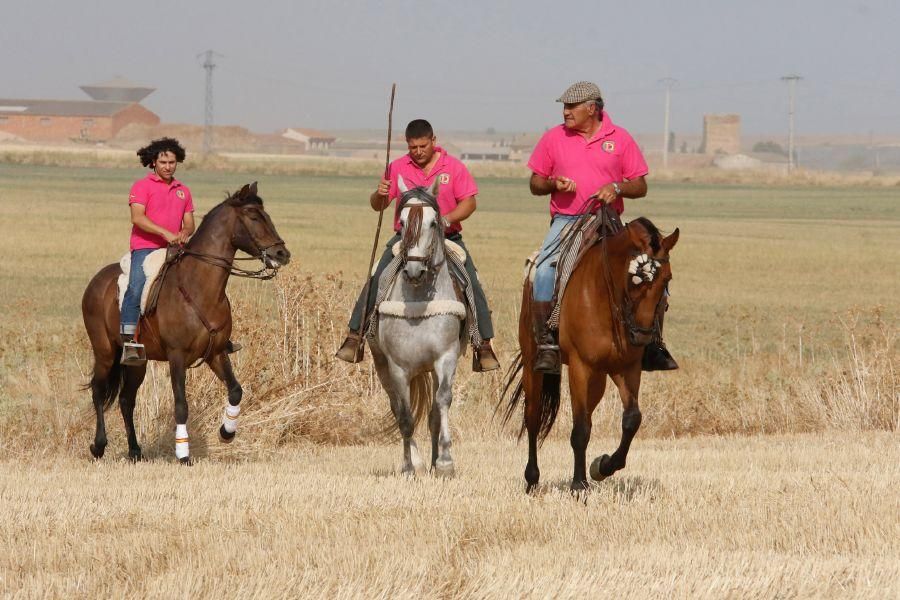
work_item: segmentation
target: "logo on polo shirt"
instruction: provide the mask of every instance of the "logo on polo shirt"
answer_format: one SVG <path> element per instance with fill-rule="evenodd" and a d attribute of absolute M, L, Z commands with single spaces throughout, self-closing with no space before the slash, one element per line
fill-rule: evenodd
<path fill-rule="evenodd" d="M 450 179 L 450 175 L 447 173 L 444 173 L 440 174 L 439 179 L 440 184 L 445 185 L 449 183 Z"/>
<path fill-rule="evenodd" d="M 615 149 L 615 142 L 612 140 L 607 140 L 602 143 L 602 148 L 605 152 L 609 153 L 613 153 Z"/>
<path fill-rule="evenodd" d="M 182 200 L 185 199 L 185 195 L 184 191 L 179 189 L 175 193 L 178 198 Z"/>

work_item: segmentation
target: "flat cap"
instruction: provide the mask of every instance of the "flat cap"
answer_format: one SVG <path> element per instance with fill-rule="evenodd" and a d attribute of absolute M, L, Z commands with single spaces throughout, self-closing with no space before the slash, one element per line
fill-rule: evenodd
<path fill-rule="evenodd" d="M 591 100 L 596 100 L 601 98 L 601 92 L 598 86 L 592 82 L 584 81 L 580 81 L 573 84 L 566 89 L 562 96 L 557 99 L 557 102 L 568 103 L 579 103 Z"/>

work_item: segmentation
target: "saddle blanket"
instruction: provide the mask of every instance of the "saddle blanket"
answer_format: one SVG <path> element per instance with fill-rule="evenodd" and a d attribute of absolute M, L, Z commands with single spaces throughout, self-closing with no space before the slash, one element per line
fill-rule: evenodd
<path fill-rule="evenodd" d="M 167 250 L 163 248 L 148 254 L 144 261 L 143 266 L 144 273 L 146 277 L 146 282 L 143 288 L 140 302 L 141 314 L 144 313 L 150 291 L 159 273 L 161 268 L 165 263 Z M 128 285 L 131 263 L 131 253 L 126 253 L 119 262 L 122 273 L 118 279 L 118 301 L 120 310 L 121 310 L 126 290 Z"/>
<path fill-rule="evenodd" d="M 383 316 L 393 317 L 416 320 L 442 315 L 450 315 L 462 320 L 466 320 L 466 311 L 464 303 L 454 300 L 435 300 L 428 302 L 414 302 L 406 303 L 399 301 L 382 301 L 378 307 L 378 312 Z"/>

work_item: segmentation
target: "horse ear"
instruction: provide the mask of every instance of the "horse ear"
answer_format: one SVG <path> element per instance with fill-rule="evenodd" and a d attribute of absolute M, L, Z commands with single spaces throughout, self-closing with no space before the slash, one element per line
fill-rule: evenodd
<path fill-rule="evenodd" d="M 437 176 L 431 190 L 431 194 L 436 200 L 438 195 L 440 182 L 440 178 L 438 177 Z"/>
<path fill-rule="evenodd" d="M 257 194 L 257 182 L 255 181 L 249 185 L 249 191 L 252 195 L 256 196 Z"/>
<path fill-rule="evenodd" d="M 398 188 L 401 193 L 406 193 L 408 190 L 408 188 L 402 177 L 403 176 L 398 175 Z"/>
<path fill-rule="evenodd" d="M 246 198 L 250 192 L 250 185 L 246 184 L 240 189 L 240 190 L 237 195 L 238 198 L 242 199 L 242 200 Z"/>
<path fill-rule="evenodd" d="M 676 244 L 679 238 L 679 230 L 680 229 L 676 228 L 673 233 L 663 239 L 661 243 L 662 248 L 667 252 L 671 251 L 671 250 Z"/>

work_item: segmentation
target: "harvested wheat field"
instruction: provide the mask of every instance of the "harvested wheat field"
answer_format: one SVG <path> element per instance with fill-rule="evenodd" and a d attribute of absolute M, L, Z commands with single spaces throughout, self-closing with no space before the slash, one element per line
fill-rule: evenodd
<path fill-rule="evenodd" d="M 566 396 L 557 426 L 539 452 L 543 483 L 532 497 L 523 492 L 527 444 L 517 442 L 518 416 L 505 426 L 494 415 L 502 376 L 469 373 L 470 357 L 461 360 L 450 414 L 457 478 L 400 477 L 400 441 L 382 432 L 388 405 L 369 361 L 351 366 L 332 359 L 368 259 L 376 216 L 366 206 L 376 176 L 222 173 L 192 169 L 189 162 L 178 176 L 192 187 L 199 216 L 252 178 L 295 260 L 272 282 L 232 281 L 228 286 L 235 313 L 235 337 L 245 348 L 233 358 L 244 392 L 239 433 L 233 444 L 221 444 L 216 435 L 226 392 L 205 367 L 191 371 L 187 383 L 193 468 L 175 462 L 171 391 L 166 365 L 153 365 L 139 394 L 136 421 L 145 462 L 130 464 L 121 418 L 115 408 L 107 414 L 110 444 L 103 461 L 89 459 L 94 424 L 89 394 L 82 390 L 92 363 L 80 316 L 81 291 L 95 271 L 127 250 L 126 190 L 142 170 L 0 164 L 0 449 L 0 595 L 12 597 L 132 597 L 565 598 L 602 597 L 759 598 L 880 598 L 900 596 L 900 388 L 897 335 L 900 312 L 900 207 L 891 188 L 651 183 L 648 199 L 627 203 L 626 219 L 644 214 L 667 232 L 680 226 L 681 238 L 671 257 L 674 277 L 665 337 L 682 367 L 677 372 L 644 374 L 641 391 L 643 421 L 624 470 L 575 497 L 567 491 L 572 468 Z M 540 241 L 547 223 L 546 201 L 528 196 L 525 172 L 520 179 L 480 179 L 479 209 L 464 231 L 493 308 L 499 354 L 505 367 L 513 359 L 522 260 Z M 596 412 L 588 459 L 614 449 L 622 411 L 610 390 Z"/>

